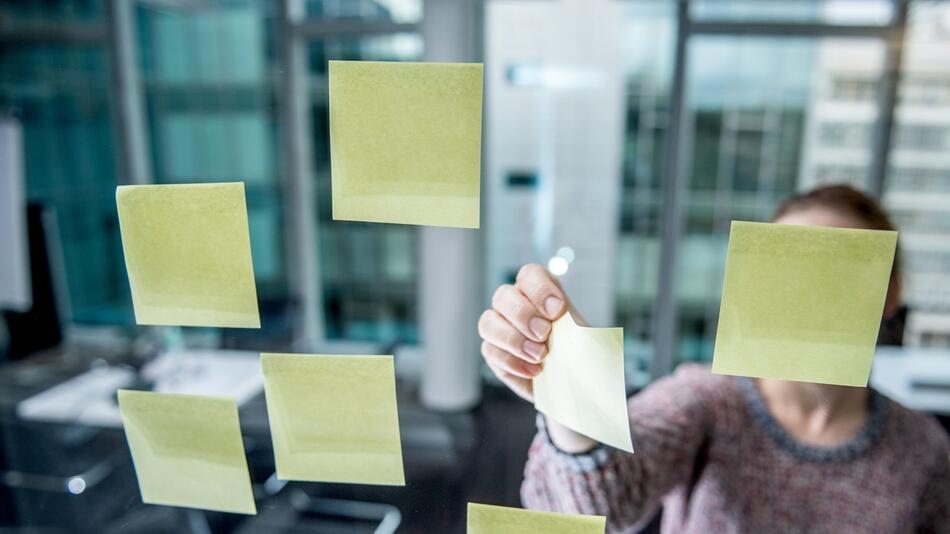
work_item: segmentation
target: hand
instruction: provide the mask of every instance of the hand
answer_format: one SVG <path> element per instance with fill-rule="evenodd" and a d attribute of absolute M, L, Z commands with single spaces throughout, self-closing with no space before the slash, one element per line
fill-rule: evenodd
<path fill-rule="evenodd" d="M 492 307 L 481 315 L 478 325 L 479 334 L 483 338 L 481 352 L 492 372 L 516 394 L 528 401 L 533 401 L 532 380 L 542 369 L 542 362 L 547 353 L 547 340 L 554 320 L 561 316 L 567 308 L 565 295 L 557 282 L 541 265 L 527 264 L 520 269 L 514 285 L 507 284 L 498 287 L 492 298 Z"/>
<path fill-rule="evenodd" d="M 479 334 L 483 338 L 481 352 L 492 372 L 516 394 L 529 402 L 533 402 L 533 377 L 541 372 L 553 321 L 560 317 L 569 307 L 568 299 L 557 281 L 539 264 L 527 264 L 520 269 L 514 285 L 502 285 L 495 292 L 492 299 L 492 307 L 481 315 L 478 325 Z M 548 435 L 559 449 L 572 453 L 585 452 L 596 446 L 596 442 L 547 418 Z"/>

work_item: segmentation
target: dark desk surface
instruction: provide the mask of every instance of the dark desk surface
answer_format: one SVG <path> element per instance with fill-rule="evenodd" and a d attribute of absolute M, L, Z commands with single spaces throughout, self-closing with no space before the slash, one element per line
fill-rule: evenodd
<path fill-rule="evenodd" d="M 400 424 L 407 483 L 406 488 L 338 484 L 292 483 L 275 495 L 258 501 L 259 516 L 205 513 L 214 532 L 252 532 L 281 525 L 296 532 L 357 532 L 337 526 L 313 530 L 313 518 L 297 520 L 287 505 L 287 496 L 298 490 L 319 497 L 393 504 L 401 511 L 403 523 L 398 532 L 464 532 L 465 507 L 468 500 L 514 506 L 519 504 L 518 493 L 527 446 L 534 431 L 532 407 L 501 388 L 486 388 L 484 402 L 472 412 L 448 414 L 429 411 L 418 404 L 415 385 L 401 381 L 397 384 Z M 65 532 L 181 532 L 189 518 L 181 509 L 141 504 L 123 431 L 72 424 L 40 423 L 21 420 L 15 414 L 17 403 L 87 370 L 94 359 L 121 364 L 122 354 L 88 354 L 52 351 L 27 361 L 0 367 L 0 471 L 18 474 L 13 484 L 0 484 L 0 507 L 7 515 L 0 515 L 0 525 L 53 527 Z M 253 482 L 258 490 L 275 469 L 264 397 L 260 394 L 240 408 L 241 426 Z M 63 488 L 60 480 L 106 464 L 109 474 L 74 496 Z M 23 474 L 40 476 L 24 484 Z"/>

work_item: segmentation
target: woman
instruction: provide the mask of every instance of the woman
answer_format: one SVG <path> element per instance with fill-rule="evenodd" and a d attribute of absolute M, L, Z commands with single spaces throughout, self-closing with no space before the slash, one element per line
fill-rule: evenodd
<path fill-rule="evenodd" d="M 663 504 L 661 531 L 699 533 L 742 532 L 950 532 L 950 442 L 934 418 L 905 408 L 870 389 L 786 381 L 713 375 L 702 365 L 684 365 L 629 400 L 629 417 L 636 448 L 635 455 L 611 449 L 539 415 L 539 432 L 531 446 L 521 494 L 525 507 L 569 513 L 607 515 L 609 532 L 636 532 Z M 532 378 L 541 371 L 552 321 L 568 310 L 569 300 L 557 283 L 540 265 L 522 267 L 515 285 L 500 286 L 479 322 L 483 357 L 497 377 L 523 399 L 532 400 Z M 892 223 L 876 202 L 849 186 L 830 186 L 788 199 L 776 210 L 774 223 L 894 230 Z M 898 310 L 900 286 L 896 261 L 885 307 L 885 317 Z"/>

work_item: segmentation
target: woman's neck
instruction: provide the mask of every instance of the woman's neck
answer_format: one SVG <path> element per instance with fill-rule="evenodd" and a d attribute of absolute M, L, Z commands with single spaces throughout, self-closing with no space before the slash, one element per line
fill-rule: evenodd
<path fill-rule="evenodd" d="M 811 445 L 826 446 L 834 446 L 844 443 L 858 434 L 866 422 L 869 415 L 867 388 L 816 384 L 768 379 L 758 379 L 757 385 L 773 418 L 790 434 L 801 441 Z"/>

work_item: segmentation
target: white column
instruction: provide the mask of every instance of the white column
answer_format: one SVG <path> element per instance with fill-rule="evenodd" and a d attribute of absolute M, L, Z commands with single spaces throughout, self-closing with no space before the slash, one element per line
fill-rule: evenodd
<path fill-rule="evenodd" d="M 116 141 L 119 148 L 119 167 L 120 171 L 117 182 L 121 184 L 148 184 L 153 182 L 148 131 L 146 126 L 143 90 L 139 73 L 138 58 L 138 39 L 135 15 L 135 3 L 124 0 L 110 0 L 106 5 L 108 12 L 108 45 L 111 80 L 110 95 L 115 103 L 115 115 Z"/>
<path fill-rule="evenodd" d="M 420 393 L 423 404 L 430 408 L 442 410 L 461 410 L 471 408 L 480 401 L 481 393 L 477 331 L 476 324 L 482 301 L 481 246 L 481 230 L 421 227 L 419 294 L 421 337 L 423 356 Z M 436 62 L 468 62 L 480 60 L 479 41 L 481 2 L 476 0 L 425 0 L 422 29 L 425 46 L 425 60 Z"/>
<path fill-rule="evenodd" d="M 18 311 L 25 311 L 32 307 L 32 298 L 26 214 L 22 127 L 17 119 L 0 117 L 0 251 L 4 251 L 0 255 L 0 308 Z M 4 339 L 0 339 L 0 350 L 4 345 Z M 4 323 L 0 317 L 0 326 Z"/>
<path fill-rule="evenodd" d="M 320 279 L 320 267 L 317 256 L 318 224 L 313 188 L 314 177 L 311 148 L 310 100 L 308 85 L 306 42 L 297 33 L 295 27 L 305 19 L 305 3 L 301 0 L 283 0 L 278 4 L 279 54 L 283 70 L 279 98 L 282 158 L 284 166 L 285 191 L 283 201 L 287 228 L 286 243 L 290 292 L 299 304 L 301 323 L 294 340 L 294 349 L 300 351 L 314 350 L 324 339 L 324 328 Z"/>
<path fill-rule="evenodd" d="M 486 73 L 489 102 L 487 121 L 489 132 L 485 196 L 490 218 L 486 221 L 489 286 L 504 283 L 524 262 L 546 263 L 562 247 L 571 247 L 575 257 L 561 281 L 577 308 L 594 327 L 614 326 L 614 304 L 624 130 L 624 26 L 626 3 L 613 0 L 573 0 L 518 2 L 499 0 L 488 3 L 486 10 Z M 509 187 L 507 175 L 513 172 L 535 172 L 537 189 Z"/>

